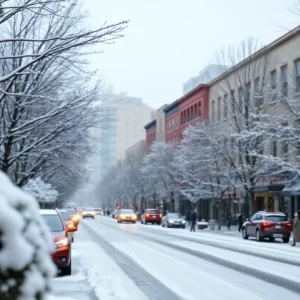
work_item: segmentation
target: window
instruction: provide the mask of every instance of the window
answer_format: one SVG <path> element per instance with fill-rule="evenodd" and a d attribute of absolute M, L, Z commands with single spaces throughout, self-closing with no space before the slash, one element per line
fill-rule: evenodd
<path fill-rule="evenodd" d="M 225 120 L 228 116 L 228 96 L 226 93 L 224 96 L 224 111 L 223 109 L 224 114 L 224 118 Z"/>
<path fill-rule="evenodd" d="M 277 141 L 272 141 L 272 155 L 275 157 L 277 157 Z"/>
<path fill-rule="evenodd" d="M 264 146 L 263 145 L 263 137 L 261 136 L 260 135 L 257 139 L 257 143 L 258 153 L 262 155 L 263 155 Z"/>
<path fill-rule="evenodd" d="M 296 93 L 300 92 L 300 59 L 297 59 L 295 62 L 295 77 L 296 89 Z"/>
<path fill-rule="evenodd" d="M 251 82 L 248 82 L 246 85 L 245 90 L 246 88 L 245 92 L 245 96 L 244 103 L 245 108 L 248 107 L 249 107 L 250 103 L 250 96 L 251 86 Z"/>
<path fill-rule="evenodd" d="M 276 100 L 277 90 L 276 92 L 277 86 L 277 74 L 276 70 L 273 70 L 270 74 L 270 78 L 271 92 L 272 96 L 271 100 L 274 101 Z"/>
<path fill-rule="evenodd" d="M 212 121 L 215 122 L 215 101 L 212 101 Z"/>
<path fill-rule="evenodd" d="M 285 156 L 286 157 L 288 153 L 288 145 L 286 141 L 282 141 L 281 148 L 281 152 L 282 156 Z M 288 123 L 286 122 L 284 123 L 282 123 L 283 128 L 284 127 L 287 127 L 288 125 Z"/>
<path fill-rule="evenodd" d="M 221 97 L 218 98 L 217 107 L 217 120 L 220 121 L 221 119 Z"/>
<path fill-rule="evenodd" d="M 255 79 L 254 86 L 254 91 L 255 107 L 260 108 L 263 104 L 262 90 L 260 82 L 260 78 L 259 77 Z"/>
<path fill-rule="evenodd" d="M 282 95 L 285 97 L 287 97 L 288 93 L 288 70 L 287 65 L 281 67 L 281 85 Z"/>
<path fill-rule="evenodd" d="M 239 108 L 239 112 L 242 113 L 243 111 L 243 89 L 241 86 L 238 90 L 238 99 L 239 103 L 238 101 Z"/>
<path fill-rule="evenodd" d="M 232 106 L 232 113 L 235 114 L 235 109 L 236 111 L 235 107 L 236 103 L 235 102 L 235 91 L 233 90 L 232 89 L 230 95 L 231 93 L 231 99 L 230 99 Z"/>

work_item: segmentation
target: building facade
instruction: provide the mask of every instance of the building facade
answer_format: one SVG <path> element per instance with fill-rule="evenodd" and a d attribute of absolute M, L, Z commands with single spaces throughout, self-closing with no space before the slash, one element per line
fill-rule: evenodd
<path fill-rule="evenodd" d="M 165 142 L 165 114 L 164 110 L 168 105 L 166 104 L 157 110 L 156 115 L 156 141 L 159 142 Z"/>
<path fill-rule="evenodd" d="M 132 146 L 126 150 L 125 155 L 125 162 L 131 162 L 135 160 L 136 158 L 140 158 L 144 156 L 147 152 L 146 140 L 144 139 L 139 141 Z"/>
<path fill-rule="evenodd" d="M 250 58 L 248 57 L 209 83 L 210 87 L 209 98 L 209 118 L 211 122 L 226 129 L 229 135 L 234 132 L 236 124 L 234 124 L 233 119 L 234 114 L 240 114 L 241 121 L 247 114 L 256 113 L 267 114 L 273 117 L 278 116 L 282 116 L 288 112 L 280 99 L 284 98 L 291 99 L 298 97 L 300 72 L 300 50 L 299 46 L 300 40 L 300 27 L 298 27 L 255 53 Z M 279 210 L 293 217 L 293 210 L 299 209 L 298 204 L 298 196 L 288 192 L 288 189 L 283 193 L 289 177 L 289 174 L 274 175 L 275 171 L 263 164 L 262 168 L 268 170 L 266 174 L 256 179 L 254 190 L 254 198 L 251 204 L 254 212 L 258 210 L 274 211 Z M 276 139 L 266 141 L 260 151 L 262 154 L 271 155 L 275 157 L 284 157 L 291 162 L 295 158 L 293 154 L 289 154 L 289 148 Z M 245 192 L 242 187 L 238 194 L 240 198 L 236 197 L 230 202 L 228 213 L 235 215 L 241 213 L 234 207 L 240 207 L 236 204 L 245 204 Z M 232 103 L 235 103 L 235 111 L 233 111 Z M 243 162 L 236 161 L 236 164 L 242 164 Z M 247 107 L 245 102 L 247 99 Z M 244 158 L 236 158 L 239 160 Z"/>
<path fill-rule="evenodd" d="M 143 127 L 146 122 L 150 122 L 153 116 L 154 110 L 143 103 L 141 99 L 127 96 L 126 94 L 115 94 L 110 90 L 105 97 L 101 106 L 101 116 L 99 132 L 100 140 L 100 164 L 101 178 L 114 166 L 116 166 L 118 161 L 124 161 L 126 149 L 127 149 L 144 138 L 144 131 Z"/>
<path fill-rule="evenodd" d="M 144 128 L 146 131 L 146 145 L 149 149 L 150 148 L 152 144 L 156 141 L 156 120 L 152 120 L 152 121 L 145 125 Z"/>

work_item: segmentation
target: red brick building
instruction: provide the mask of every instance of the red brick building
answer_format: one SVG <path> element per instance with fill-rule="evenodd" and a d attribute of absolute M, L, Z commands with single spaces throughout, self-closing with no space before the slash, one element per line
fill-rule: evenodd
<path fill-rule="evenodd" d="M 156 120 L 153 120 L 146 125 L 144 127 L 146 131 L 146 145 L 147 147 L 151 147 L 151 146 L 156 140 Z"/>
<path fill-rule="evenodd" d="M 166 116 L 165 120 L 166 120 L 165 128 L 166 132 L 166 143 L 178 144 L 182 138 L 182 134 L 186 127 L 198 121 L 207 121 L 209 117 L 209 85 L 205 84 L 200 84 L 200 85 L 171 104 L 164 109 Z"/>

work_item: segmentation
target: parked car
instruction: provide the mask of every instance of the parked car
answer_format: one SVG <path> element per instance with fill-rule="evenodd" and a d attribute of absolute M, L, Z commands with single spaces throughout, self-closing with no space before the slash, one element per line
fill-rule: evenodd
<path fill-rule="evenodd" d="M 117 214 L 117 222 L 120 223 L 126 222 L 130 222 L 135 224 L 136 223 L 137 217 L 133 210 L 131 209 L 121 209 L 119 212 L 118 216 Z"/>
<path fill-rule="evenodd" d="M 73 224 L 76 228 L 76 226 L 73 222 L 71 217 L 69 213 L 66 209 L 59 209 L 58 211 L 62 218 L 67 229 L 68 225 L 69 225 Z M 74 237 L 73 232 L 70 232 L 68 235 L 72 243 L 74 241 Z"/>
<path fill-rule="evenodd" d="M 100 208 L 95 208 L 95 211 L 97 215 L 102 215 L 103 217 L 104 214 L 102 209 Z"/>
<path fill-rule="evenodd" d="M 261 241 L 267 237 L 270 241 L 274 241 L 277 237 L 278 238 L 282 239 L 284 243 L 288 243 L 291 235 L 292 228 L 291 224 L 287 219 L 286 215 L 280 212 L 268 212 L 260 211 L 256 213 L 250 218 L 246 220 L 242 227 L 242 235 L 244 239 L 248 239 L 250 237 L 255 237 L 257 241 Z"/>
<path fill-rule="evenodd" d="M 80 221 L 80 217 L 77 213 L 77 210 L 74 208 L 65 208 L 67 209 L 64 209 L 68 211 L 73 223 L 74 223 L 75 226 L 79 226 L 78 225 Z"/>
<path fill-rule="evenodd" d="M 83 220 L 85 218 L 93 218 L 94 220 L 96 213 L 94 208 L 85 208 L 84 207 L 82 216 Z"/>
<path fill-rule="evenodd" d="M 184 228 L 186 227 L 186 223 L 184 218 L 181 214 L 177 213 L 169 212 L 162 218 L 162 222 L 161 220 L 162 227 L 171 227 Z"/>
<path fill-rule="evenodd" d="M 71 224 L 66 227 L 60 214 L 56 209 L 41 209 L 40 213 L 43 218 L 48 226 L 51 232 L 53 237 L 54 249 L 52 254 L 52 258 L 57 267 L 61 270 L 61 275 L 71 275 L 72 269 L 71 264 L 71 242 L 68 236 L 68 233 L 74 232 L 78 229 L 72 224 Z"/>
<path fill-rule="evenodd" d="M 143 224 L 147 225 L 147 223 L 157 224 L 161 225 L 162 215 L 157 209 L 146 209 L 144 213 L 142 214 L 141 219 L 141 224 Z"/>
<path fill-rule="evenodd" d="M 119 212 L 118 208 L 117 210 L 116 208 L 114 211 L 113 209 L 112 215 L 111 213 L 112 218 L 117 218 L 117 216 Z"/>

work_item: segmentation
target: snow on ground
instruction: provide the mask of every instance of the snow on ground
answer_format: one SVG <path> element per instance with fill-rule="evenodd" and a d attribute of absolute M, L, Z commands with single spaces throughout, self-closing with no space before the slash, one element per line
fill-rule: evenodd
<path fill-rule="evenodd" d="M 144 300 L 148 299 L 128 277 L 120 268 L 109 255 L 107 255 L 101 247 L 92 240 L 88 240 L 86 231 L 81 238 L 77 238 L 77 248 L 80 252 L 80 263 L 82 267 L 87 273 L 87 278 L 89 282 L 94 289 L 97 297 L 102 300 L 131 300 L 135 299 Z"/>
<path fill-rule="evenodd" d="M 190 255 L 184 252 L 168 248 L 159 243 L 147 241 L 147 235 L 152 238 L 153 234 L 148 229 L 143 231 L 142 226 L 129 224 L 119 224 L 101 218 L 92 223 L 84 223 L 95 230 L 112 245 L 146 270 L 153 276 L 184 299 L 199 299 L 199 295 L 204 299 L 232 300 L 239 299 L 273 300 L 290 299 L 294 300 L 299 299 L 299 295 L 292 292 L 279 286 L 276 286 L 256 278 Z M 181 245 L 185 245 L 189 248 L 198 247 L 197 251 L 203 247 L 196 243 L 182 241 L 180 235 L 187 233 L 182 231 L 179 236 L 172 237 L 157 235 L 164 242 L 175 242 Z M 234 260 L 236 253 L 219 249 L 215 247 L 211 247 L 205 246 L 203 251 L 229 260 Z M 262 259 L 253 267 L 261 269 L 271 269 L 278 263 Z M 290 269 L 292 273 L 288 272 L 289 276 L 300 278 L 300 272 L 291 266 L 287 265 L 284 266 L 278 266 L 277 271 L 282 267 L 281 272 L 286 273 L 286 269 Z M 237 260 L 246 263 L 250 256 L 242 253 L 242 257 L 237 256 Z M 155 226 L 149 226 L 152 229 L 161 227 Z M 103 221 L 107 225 L 101 225 Z M 232 253 L 229 257 L 227 252 Z M 107 227 L 108 223 L 112 228 Z M 282 278 L 286 277 L 279 274 Z"/>

